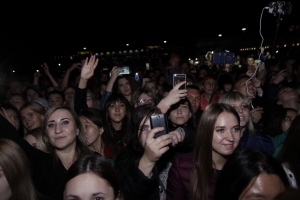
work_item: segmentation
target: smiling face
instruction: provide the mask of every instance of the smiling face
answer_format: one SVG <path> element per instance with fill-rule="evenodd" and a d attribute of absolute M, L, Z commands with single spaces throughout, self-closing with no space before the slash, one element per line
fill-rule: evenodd
<path fill-rule="evenodd" d="M 274 198 L 285 190 L 285 187 L 278 175 L 272 174 L 261 173 L 259 176 L 253 178 L 247 187 L 242 193 L 239 197 L 239 200 L 256 199 L 269 200 L 273 200 Z"/>
<path fill-rule="evenodd" d="M 64 200 L 68 200 L 79 199 L 81 200 L 86 199 L 96 199 L 115 200 L 117 197 L 114 196 L 114 191 L 110 184 L 104 179 L 92 173 L 85 173 L 79 175 L 68 181 L 68 182 L 65 187 L 64 194 Z"/>
<path fill-rule="evenodd" d="M 169 117 L 170 120 L 174 126 L 186 125 L 186 124 L 191 116 L 191 110 L 189 109 L 189 105 L 187 101 L 183 102 L 185 103 L 180 103 L 177 107 L 170 112 Z"/>
<path fill-rule="evenodd" d="M 47 121 L 46 130 L 46 134 L 48 137 L 50 144 L 56 149 L 62 150 L 70 147 L 74 147 L 75 149 L 76 141 L 76 137 L 79 133 L 79 129 L 77 127 L 74 119 L 72 115 L 68 110 L 63 109 L 59 109 L 55 111 L 49 116 L 49 117 Z"/>
<path fill-rule="evenodd" d="M 240 127 L 243 128 L 248 124 L 250 115 L 249 105 L 246 103 L 241 99 L 240 100 L 236 100 L 230 101 L 227 103 L 232 106 L 238 113 L 240 117 Z"/>
<path fill-rule="evenodd" d="M 41 127 L 44 119 L 44 116 L 27 108 L 23 108 L 20 112 L 21 114 L 21 118 L 23 126 L 29 131 L 35 128 Z"/>
<path fill-rule="evenodd" d="M 241 137 L 240 128 L 238 123 L 238 119 L 232 113 L 224 112 L 218 116 L 218 117 L 215 124 L 212 143 L 213 154 L 213 160 L 217 160 L 220 157 L 231 155 L 238 145 Z"/>

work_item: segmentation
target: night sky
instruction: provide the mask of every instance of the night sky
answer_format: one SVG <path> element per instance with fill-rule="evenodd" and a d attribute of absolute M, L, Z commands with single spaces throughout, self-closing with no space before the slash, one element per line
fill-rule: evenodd
<path fill-rule="evenodd" d="M 0 33 L 0 70 L 7 67 L 12 63 L 19 65 L 23 63 L 27 65 L 34 60 L 45 59 L 51 56 L 76 53 L 84 47 L 96 51 L 103 51 L 122 50 L 127 42 L 132 46 L 143 46 L 160 44 L 165 40 L 173 44 L 194 43 L 196 38 L 215 37 L 220 33 L 227 35 L 237 34 L 245 26 L 248 33 L 259 35 L 259 20 L 263 7 L 267 7 L 270 1 L 261 1 L 257 2 L 251 1 L 220 1 L 204 1 L 179 3 L 174 1 L 170 3 L 162 2 L 158 3 L 143 1 L 137 4 L 128 2 L 123 3 L 99 1 L 97 4 L 83 3 L 66 5 L 61 3 L 37 5 L 26 5 L 13 8 L 11 12 L 3 8 L 6 14 L 2 17 L 2 25 Z M 293 6 L 291 15 L 284 15 L 279 30 L 279 34 L 286 32 L 289 25 L 300 24 L 300 5 L 295 1 L 290 1 Z M 262 24 L 263 34 L 273 37 L 276 29 L 276 18 L 265 9 Z"/>

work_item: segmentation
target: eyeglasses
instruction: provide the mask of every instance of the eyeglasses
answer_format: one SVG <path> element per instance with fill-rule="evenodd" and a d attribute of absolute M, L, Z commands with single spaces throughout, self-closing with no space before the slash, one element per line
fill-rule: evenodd
<path fill-rule="evenodd" d="M 155 102 L 151 99 L 140 99 L 139 101 L 138 99 L 138 104 L 152 104 Z"/>

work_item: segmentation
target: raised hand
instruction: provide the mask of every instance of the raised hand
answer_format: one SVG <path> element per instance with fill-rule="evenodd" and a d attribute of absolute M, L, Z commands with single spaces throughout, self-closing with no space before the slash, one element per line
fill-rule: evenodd
<path fill-rule="evenodd" d="M 49 69 L 49 68 L 46 62 L 45 61 L 43 66 L 42 66 L 44 70 L 46 75 L 49 76 L 51 75 Z"/>
<path fill-rule="evenodd" d="M 91 56 L 90 59 L 86 58 L 83 66 L 81 70 L 81 78 L 85 80 L 87 80 L 93 76 L 95 68 L 97 67 L 98 63 L 98 57 L 96 60 L 96 56 Z"/>
<path fill-rule="evenodd" d="M 183 81 L 183 82 L 178 83 L 168 94 L 163 100 L 164 104 L 165 104 L 170 107 L 171 105 L 175 104 L 180 101 L 180 100 L 182 97 L 186 97 L 187 95 L 187 91 L 186 89 L 182 90 L 183 89 L 179 90 L 179 87 L 187 83 L 185 82 L 187 81 Z"/>
<path fill-rule="evenodd" d="M 68 68 L 67 72 L 69 73 L 73 71 L 73 70 L 77 68 L 77 69 L 81 69 L 82 64 L 79 62 L 78 63 L 74 63 Z"/>
<path fill-rule="evenodd" d="M 287 77 L 288 76 L 288 72 L 286 70 L 282 70 L 278 72 L 278 73 L 273 80 L 274 85 L 275 84 L 278 84 L 284 80 L 286 76 Z"/>
<path fill-rule="evenodd" d="M 120 68 L 118 66 L 114 66 L 111 71 L 110 74 L 110 75 L 112 79 L 116 79 L 118 77 Z"/>
<path fill-rule="evenodd" d="M 264 114 L 263 108 L 259 107 L 256 108 L 250 111 L 251 119 L 254 123 L 258 123 L 262 117 L 263 112 Z"/>

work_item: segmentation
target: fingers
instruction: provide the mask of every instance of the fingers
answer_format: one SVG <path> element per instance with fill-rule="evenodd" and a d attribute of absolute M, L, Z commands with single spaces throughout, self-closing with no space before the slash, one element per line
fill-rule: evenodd
<path fill-rule="evenodd" d="M 186 85 L 186 81 L 182 81 L 184 82 L 181 82 L 174 86 L 176 87 L 172 88 L 178 90 L 180 86 L 184 85 L 185 83 Z"/>
<path fill-rule="evenodd" d="M 176 146 L 178 143 L 182 141 L 182 135 L 177 131 L 173 131 L 168 134 L 171 136 L 172 142 L 172 146 Z"/>
<path fill-rule="evenodd" d="M 147 134 L 146 139 L 146 140 L 150 139 L 149 140 L 153 139 L 154 135 L 159 132 L 164 130 L 164 128 L 162 127 L 158 127 L 151 129 L 151 131 Z"/>

